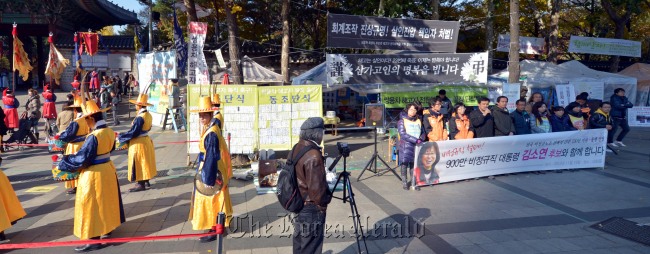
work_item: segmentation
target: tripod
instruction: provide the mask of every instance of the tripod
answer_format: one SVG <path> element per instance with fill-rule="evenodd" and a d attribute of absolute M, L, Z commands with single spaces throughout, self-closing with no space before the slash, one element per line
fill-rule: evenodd
<path fill-rule="evenodd" d="M 368 253 L 368 248 L 365 240 L 365 236 L 361 224 L 360 215 L 359 215 L 351 185 L 349 178 L 350 174 L 346 169 L 346 160 L 347 156 L 339 155 L 331 165 L 328 170 L 331 171 L 342 157 L 344 158 L 343 167 L 343 172 L 340 173 L 332 191 L 336 190 L 336 187 L 341 183 L 343 187 L 342 198 L 336 197 L 333 198 L 341 199 L 344 203 L 349 202 L 353 220 L 355 232 L 355 236 L 358 250 L 358 253 Z M 362 252 L 360 240 L 360 237 L 363 243 L 366 252 Z"/>
<path fill-rule="evenodd" d="M 377 160 L 381 161 L 386 167 L 387 169 L 384 170 L 390 170 L 401 182 L 401 178 L 392 167 L 389 166 L 388 163 L 383 160 L 379 155 L 377 151 L 377 127 L 373 128 L 374 134 L 374 153 L 360 174 L 357 179 L 357 181 L 360 181 L 361 177 L 366 170 L 368 170 L 374 173 L 378 176 L 379 172 L 377 168 Z"/>

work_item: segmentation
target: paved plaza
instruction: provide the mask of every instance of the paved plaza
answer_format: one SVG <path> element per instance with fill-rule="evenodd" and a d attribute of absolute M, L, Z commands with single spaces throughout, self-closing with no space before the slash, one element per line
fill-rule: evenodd
<path fill-rule="evenodd" d="M 592 224 L 613 217 L 621 217 L 640 223 L 650 223 L 650 129 L 634 128 L 624 142 L 629 146 L 618 149 L 619 155 L 608 154 L 605 169 L 585 169 L 572 172 L 537 174 L 525 173 L 442 184 L 417 191 L 404 191 L 396 177 L 389 173 L 378 175 L 366 172 L 361 182 L 356 178 L 372 154 L 374 139 L 372 133 L 363 131 L 351 132 L 340 131 L 338 136 L 326 135 L 326 154 L 337 156 L 335 142 L 349 142 L 352 152 L 346 167 L 352 171 L 352 185 L 367 240 L 368 253 L 650 253 L 650 247 L 590 228 Z M 185 145 L 161 143 L 185 140 L 185 133 L 154 128 L 150 134 L 155 144 L 159 177 L 153 180 L 151 190 L 129 194 L 130 183 L 126 179 L 126 151 L 113 152 L 112 158 L 117 167 L 127 221 L 114 231 L 113 237 L 151 236 L 202 233 L 193 230 L 187 220 L 193 179 L 192 171 L 186 169 L 187 159 Z M 42 147 L 4 153 L 2 168 L 9 177 L 28 215 L 6 232 L 12 243 L 22 243 L 78 240 L 72 235 L 74 195 L 66 195 L 63 184 L 52 181 L 50 154 Z M 291 253 L 291 220 L 272 194 L 257 195 L 253 181 L 231 180 L 230 190 L 236 216 L 224 241 L 226 253 Z M 324 253 L 356 253 L 356 247 L 349 204 L 334 198 L 328 209 Z M 93 253 L 215 253 L 215 243 L 200 243 L 196 238 L 165 241 L 113 244 Z M 74 253 L 72 246 L 55 248 L 13 250 L 6 253 Z M 113 129 L 124 132 L 132 119 L 127 119 L 126 104 L 122 104 L 121 120 L 123 124 Z M 387 139 L 380 134 L 378 151 L 387 160 Z M 336 166 L 341 171 L 342 161 Z M 66 98 L 61 92 L 58 98 Z"/>

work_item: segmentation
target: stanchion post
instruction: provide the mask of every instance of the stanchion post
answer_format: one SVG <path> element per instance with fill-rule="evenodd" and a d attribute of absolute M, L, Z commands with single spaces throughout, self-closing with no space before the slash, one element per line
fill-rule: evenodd
<path fill-rule="evenodd" d="M 226 217 L 224 212 L 219 212 L 217 219 L 217 227 L 221 227 L 222 231 L 221 232 L 217 234 L 216 248 L 216 253 L 218 254 L 222 254 L 223 244 L 223 235 L 225 231 L 225 217 Z M 217 229 L 218 233 L 219 229 Z"/>

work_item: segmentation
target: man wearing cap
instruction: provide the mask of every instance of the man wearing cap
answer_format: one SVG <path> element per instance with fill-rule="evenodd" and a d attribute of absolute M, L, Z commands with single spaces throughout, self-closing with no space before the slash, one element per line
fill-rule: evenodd
<path fill-rule="evenodd" d="M 224 212 L 226 216 L 225 227 L 229 226 L 233 211 L 228 186 L 229 179 L 232 177 L 232 173 L 229 169 L 230 167 L 229 154 L 220 130 L 213 120 L 213 113 L 216 109 L 211 106 L 211 97 L 200 97 L 198 109 L 191 112 L 199 113 L 199 119 L 204 131 L 203 131 L 199 145 L 199 163 L 196 174 L 200 175 L 201 189 L 208 189 L 219 188 L 214 195 L 205 195 L 195 186 L 191 202 L 189 220 L 191 221 L 193 230 L 208 230 L 208 232 L 214 232 L 211 227 L 214 226 L 219 212 Z M 208 242 L 216 240 L 216 235 L 199 238 L 201 242 Z"/>
<path fill-rule="evenodd" d="M 138 114 L 132 123 L 132 127 L 129 131 L 120 134 L 119 139 L 121 143 L 128 143 L 128 180 L 136 183 L 134 188 L 129 189 L 130 192 L 146 191 L 145 185 L 150 188 L 149 180 L 155 177 L 157 173 L 154 147 L 151 139 L 148 134 L 152 127 L 152 117 L 145 107 L 153 105 L 147 102 L 148 98 L 146 92 L 139 95 L 137 100 L 129 100 L 129 102 L 135 104 Z"/>
<path fill-rule="evenodd" d="M 4 106 L 4 110 L 5 116 L 4 120 L 7 127 L 9 130 L 19 127 L 19 117 L 17 109 L 20 105 L 19 101 L 14 96 L 13 91 L 8 88 L 3 91 L 3 95 L 2 99 Z"/>
<path fill-rule="evenodd" d="M 292 150 L 291 155 L 296 154 L 304 148 L 309 147 L 313 148 L 302 156 L 296 163 L 295 169 L 298 186 L 305 205 L 300 212 L 296 214 L 294 222 L 293 245 L 293 253 L 321 253 L 324 236 L 324 229 L 327 205 L 330 203 L 332 196 L 326 181 L 325 172 L 325 167 L 320 145 L 323 140 L 324 130 L 324 120 L 320 117 L 310 117 L 301 126 L 300 131 L 299 140 Z"/>
<path fill-rule="evenodd" d="M 105 109 L 100 109 L 94 101 L 90 100 L 83 105 L 83 113 L 82 117 L 93 130 L 86 138 L 80 150 L 76 154 L 65 155 L 59 164 L 58 169 L 65 172 L 79 172 L 78 185 L 75 201 L 74 224 L 74 235 L 83 240 L 92 239 L 96 240 L 102 237 L 108 237 L 110 233 L 125 221 L 125 217 L 115 167 L 110 158 L 110 154 L 115 145 L 115 132 L 107 126 L 102 113 Z M 88 244 L 74 248 L 78 252 L 85 252 L 103 248 L 103 244 Z"/>
<path fill-rule="evenodd" d="M 81 97 L 73 97 L 73 104 L 68 106 L 68 107 L 73 109 L 76 119 L 71 122 L 61 134 L 59 134 L 58 139 L 62 141 L 67 143 L 64 155 L 73 155 L 77 153 L 82 147 L 87 136 L 90 132 L 90 128 L 87 123 L 87 122 L 82 116 L 81 103 L 82 105 Z M 76 179 L 75 180 L 64 181 L 66 189 L 68 194 L 75 194 L 76 192 L 78 183 Z"/>

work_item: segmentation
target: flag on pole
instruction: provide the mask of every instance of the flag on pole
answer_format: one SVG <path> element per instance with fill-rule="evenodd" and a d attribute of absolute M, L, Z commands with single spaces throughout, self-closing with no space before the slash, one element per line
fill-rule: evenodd
<path fill-rule="evenodd" d="M 179 25 L 176 13 L 176 9 L 174 8 L 173 16 L 174 20 L 174 38 L 176 50 L 177 70 L 180 70 L 181 75 L 185 74 L 187 62 L 187 44 L 184 39 L 181 27 Z"/>
<path fill-rule="evenodd" d="M 15 23 L 13 26 L 12 35 L 14 40 L 13 45 L 13 71 L 19 70 L 19 74 L 23 79 L 25 82 L 29 77 L 29 72 L 34 68 L 30 65 L 28 56 L 26 52 L 24 51 L 23 44 L 20 40 L 17 35 L 17 26 Z"/>
<path fill-rule="evenodd" d="M 134 38 L 134 44 L 135 52 L 139 52 L 140 47 L 141 49 L 141 44 L 138 37 L 137 26 L 136 26 L 134 30 L 135 31 Z"/>
<path fill-rule="evenodd" d="M 97 53 L 98 49 L 98 42 L 99 40 L 98 33 L 86 32 L 81 32 L 81 36 L 83 40 L 83 42 L 85 46 L 85 50 L 88 55 L 92 56 Z"/>
<path fill-rule="evenodd" d="M 79 37 L 77 33 L 75 31 L 74 38 L 74 42 L 75 48 L 73 54 L 73 60 L 76 65 L 77 72 L 80 73 L 83 69 L 81 56 L 81 52 L 79 49 Z"/>
<path fill-rule="evenodd" d="M 50 33 L 48 39 L 49 44 L 50 42 L 50 50 L 49 57 L 46 69 L 45 74 L 50 76 L 50 77 L 54 78 L 56 84 L 60 84 L 61 75 L 66 67 L 70 64 L 69 60 L 64 58 L 63 56 L 54 45 L 53 40 L 52 33 Z"/>

